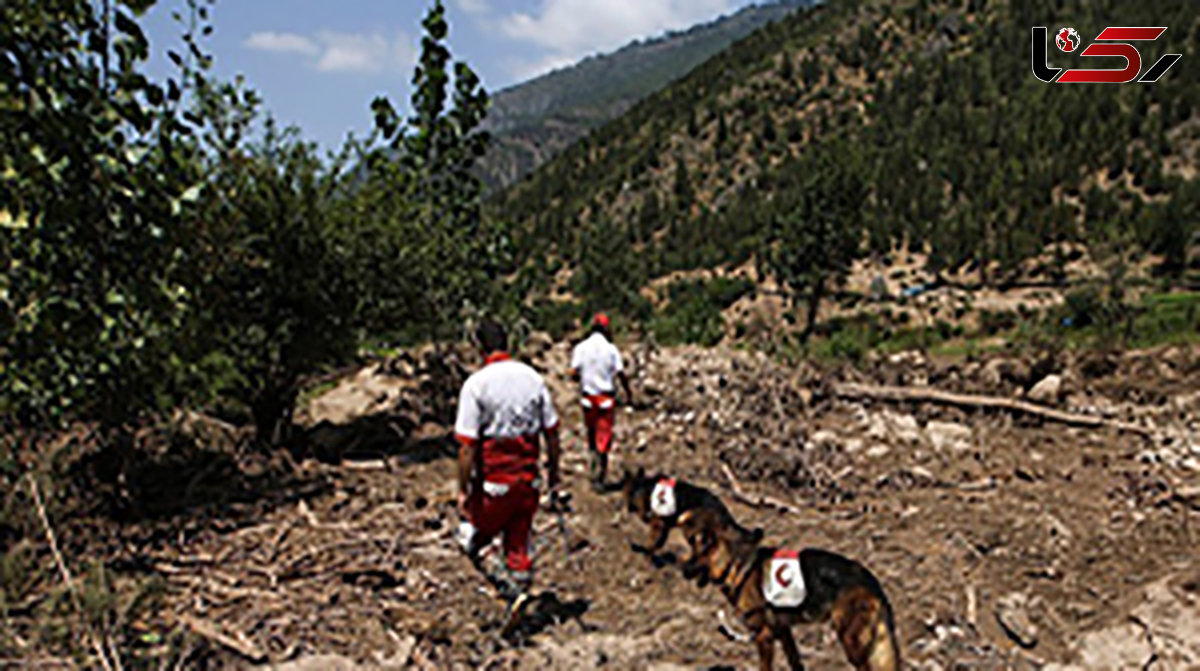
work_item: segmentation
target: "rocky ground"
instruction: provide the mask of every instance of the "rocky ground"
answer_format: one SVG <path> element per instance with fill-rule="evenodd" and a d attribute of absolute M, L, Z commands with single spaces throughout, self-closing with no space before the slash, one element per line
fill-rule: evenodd
<path fill-rule="evenodd" d="M 912 669 L 1200 669 L 1200 565 L 1193 536 L 1200 502 L 1200 349 L 1172 349 L 1114 355 L 992 355 L 980 361 L 932 362 L 916 352 L 871 360 L 861 371 L 782 366 L 753 353 L 729 349 L 649 349 L 633 346 L 626 352 L 640 402 L 618 416 L 619 468 L 642 466 L 706 485 L 726 498 L 736 515 L 784 544 L 829 548 L 860 560 L 878 575 L 893 604 L 905 659 Z M 546 373 L 565 418 L 566 472 L 575 507 L 567 519 L 571 556 L 551 514 L 538 516 L 538 584 L 545 596 L 516 645 L 496 636 L 502 607 L 453 544 L 454 461 L 445 434 L 454 389 L 467 369 L 454 357 L 402 357 L 362 370 L 312 401 L 300 418 L 308 428 L 305 453 L 271 492 L 182 523 L 177 515 L 125 535 L 124 557 L 137 556 L 162 585 L 162 607 L 145 630 L 188 631 L 186 666 L 287 668 L 559 668 L 672 669 L 751 668 L 756 657 L 718 593 L 686 583 L 673 565 L 657 568 L 628 548 L 645 530 L 622 510 L 616 495 L 594 495 L 586 485 L 577 406 L 566 378 L 567 346 L 534 338 L 525 355 Z M 920 387 L 1012 398 L 1133 425 L 1137 430 L 1075 427 L 1033 416 L 924 403 L 901 404 L 843 398 L 836 390 L 848 383 Z M 810 668 L 848 668 L 829 629 L 811 626 L 795 631 Z"/>

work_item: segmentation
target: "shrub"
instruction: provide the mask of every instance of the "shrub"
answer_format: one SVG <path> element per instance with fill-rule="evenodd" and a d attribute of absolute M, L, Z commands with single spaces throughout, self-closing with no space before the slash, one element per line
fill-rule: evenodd
<path fill-rule="evenodd" d="M 754 288 L 753 283 L 743 278 L 717 278 L 710 280 L 690 280 L 673 283 L 668 288 L 669 304 L 652 319 L 651 328 L 658 342 L 665 344 L 691 343 L 709 346 L 717 344 L 724 336 L 724 321 L 722 312 Z"/>

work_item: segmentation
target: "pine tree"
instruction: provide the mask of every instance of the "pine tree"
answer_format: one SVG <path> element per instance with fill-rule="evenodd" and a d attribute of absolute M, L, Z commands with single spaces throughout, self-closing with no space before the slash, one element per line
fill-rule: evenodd
<path fill-rule="evenodd" d="M 673 191 L 675 195 L 677 204 L 681 213 L 686 214 L 693 202 L 693 193 L 688 171 L 685 160 L 681 157 L 676 160 L 676 167 Z"/>

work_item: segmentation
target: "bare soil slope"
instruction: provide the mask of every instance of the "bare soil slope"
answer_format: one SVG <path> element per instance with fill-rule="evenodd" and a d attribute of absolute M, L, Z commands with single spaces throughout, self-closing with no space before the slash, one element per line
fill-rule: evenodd
<path fill-rule="evenodd" d="M 1180 349 L 1078 358 L 1056 354 L 959 363 L 930 361 L 913 352 L 874 362 L 865 371 L 788 368 L 744 351 L 683 348 L 655 351 L 627 351 L 642 403 L 619 416 L 620 464 L 662 471 L 709 486 L 724 496 L 738 517 L 785 544 L 825 547 L 859 559 L 879 576 L 892 604 L 909 669 L 1188 669 L 1200 663 L 1200 566 L 1193 537 L 1200 497 L 1200 351 Z M 566 476 L 576 505 L 567 519 L 573 552 L 569 563 L 553 515 L 538 516 L 538 587 L 546 592 L 517 646 L 496 637 L 502 608 L 454 545 L 454 465 L 438 403 L 420 403 L 421 394 L 445 394 L 416 359 L 397 360 L 359 373 L 312 403 L 307 414 L 312 445 L 327 455 L 351 449 L 342 463 L 302 462 L 292 483 L 229 518 L 202 518 L 175 533 L 143 534 L 134 549 L 166 583 L 161 626 L 186 629 L 197 648 L 188 666 L 288 668 L 681 669 L 752 668 L 754 648 L 720 631 L 728 609 L 718 592 L 688 584 L 673 565 L 657 568 L 628 547 L 645 529 L 622 510 L 617 495 L 597 496 L 586 485 L 576 399 L 562 376 L 568 348 L 542 341 L 530 358 L 547 372 L 566 422 Z M 932 387 L 960 392 L 1036 397 L 1061 409 L 1103 415 L 1151 428 L 1151 437 L 936 406 L 843 401 L 830 392 L 845 381 Z M 796 631 L 810 668 L 848 668 L 830 630 L 814 626 Z"/>

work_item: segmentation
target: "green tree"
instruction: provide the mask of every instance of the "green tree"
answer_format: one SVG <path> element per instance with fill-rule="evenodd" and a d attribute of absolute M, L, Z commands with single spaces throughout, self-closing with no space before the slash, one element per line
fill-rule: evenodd
<path fill-rule="evenodd" d="M 787 201 L 781 204 L 772 219 L 771 233 L 764 253 L 768 266 L 793 297 L 804 299 L 806 306 L 806 325 L 802 337 L 807 338 L 815 328 L 821 301 L 832 287 L 843 281 L 859 251 L 861 236 L 861 208 L 867 192 L 848 142 L 843 140 L 820 147 L 803 171 L 804 181 Z"/>
<path fill-rule="evenodd" d="M 637 293 L 647 279 L 643 267 L 629 242 L 629 237 L 622 227 L 610 219 L 601 218 L 587 222 L 582 227 L 576 257 L 577 269 L 573 278 L 573 289 L 582 299 L 585 310 L 590 313 L 599 310 L 615 310 L 638 319 L 646 317 L 646 301 Z"/>
<path fill-rule="evenodd" d="M 384 97 L 373 102 L 377 126 L 391 142 L 405 169 L 405 188 L 416 213 L 406 222 L 399 222 L 405 229 L 404 265 L 416 269 L 413 295 L 419 306 L 417 329 L 435 343 L 456 333 L 467 302 L 493 309 L 499 305 L 498 277 L 510 268 L 506 257 L 507 241 L 499 225 L 483 216 L 481 205 L 482 187 L 472 168 L 485 151 L 489 137 L 480 127 L 490 100 L 477 75 L 464 61 L 453 62 L 453 95 L 449 93 L 451 53 L 446 45 L 449 29 L 442 0 L 436 1 L 423 20 L 422 52 L 413 78 L 412 115 L 403 133 L 396 111 Z"/>
<path fill-rule="evenodd" d="M 685 160 L 680 156 L 676 161 L 676 166 L 673 189 L 679 211 L 686 216 L 687 211 L 690 209 L 694 196 L 687 166 Z"/>
<path fill-rule="evenodd" d="M 0 379 L 0 414 L 26 427 L 51 428 L 75 418 L 99 421 L 105 436 L 144 414 L 172 405 L 180 399 L 174 341 L 187 309 L 187 292 L 180 279 L 184 263 L 192 251 L 192 231 L 180 216 L 197 195 L 201 174 L 196 158 L 195 125 L 179 114 L 177 102 L 187 81 L 170 79 L 164 86 L 149 81 L 141 71 L 149 55 L 149 43 L 135 20 L 152 2 L 97 3 L 81 0 L 46 3 L 33 0 L 11 0 L 0 8 L 0 199 Z"/>

